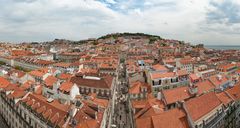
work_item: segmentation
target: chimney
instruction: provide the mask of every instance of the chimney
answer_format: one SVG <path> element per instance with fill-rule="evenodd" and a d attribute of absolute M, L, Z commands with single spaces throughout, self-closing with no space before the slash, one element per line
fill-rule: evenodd
<path fill-rule="evenodd" d="M 222 79 L 222 75 L 217 75 L 217 78 L 220 82 Z"/>
<path fill-rule="evenodd" d="M 160 90 L 157 94 L 157 99 L 160 100 L 162 99 L 162 95 Z"/>

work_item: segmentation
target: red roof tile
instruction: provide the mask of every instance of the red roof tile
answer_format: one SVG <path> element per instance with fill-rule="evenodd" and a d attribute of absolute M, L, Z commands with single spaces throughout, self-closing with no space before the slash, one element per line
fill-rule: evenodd
<path fill-rule="evenodd" d="M 146 83 L 138 81 L 137 81 L 133 83 L 132 83 L 130 88 L 129 91 L 130 94 L 137 94 L 141 93 L 141 89 L 144 88 L 148 88 L 149 85 Z"/>
<path fill-rule="evenodd" d="M 199 97 L 194 98 L 189 100 L 186 102 L 184 103 L 186 103 L 186 107 L 187 111 L 192 119 L 193 121 L 197 121 L 199 119 L 203 116 L 207 114 L 211 111 L 217 107 L 222 104 L 221 102 L 216 95 L 212 92 L 205 94 Z"/>
<path fill-rule="evenodd" d="M 214 75 L 216 76 L 212 76 L 208 79 L 215 85 L 213 86 L 218 87 L 223 84 L 227 82 L 228 80 L 226 76 L 224 75 Z"/>
<path fill-rule="evenodd" d="M 183 101 L 191 97 L 191 94 L 189 92 L 189 88 L 184 86 L 185 87 L 180 87 L 167 90 L 163 90 L 162 92 L 164 99 L 166 102 L 166 104 L 170 104 L 174 103 L 178 101 Z"/>
<path fill-rule="evenodd" d="M 164 71 L 168 71 L 168 69 L 163 65 L 157 64 L 152 66 L 154 70 L 158 70 L 159 72 L 159 70 Z"/>
<path fill-rule="evenodd" d="M 174 72 L 169 72 L 165 73 L 152 73 L 150 74 L 151 78 L 151 79 L 155 79 L 164 78 L 175 77 L 176 76 Z"/>
<path fill-rule="evenodd" d="M 237 84 L 237 85 L 232 88 L 231 88 L 225 91 L 230 95 L 230 97 L 231 95 L 234 100 L 240 100 L 240 84 Z"/>
<path fill-rule="evenodd" d="M 10 83 L 8 80 L 0 76 L 0 88 L 6 88 Z"/>
<path fill-rule="evenodd" d="M 56 83 L 58 79 L 56 77 L 52 76 L 48 76 L 44 81 L 47 87 L 48 85 L 49 87 L 53 86 L 54 83 Z"/>
<path fill-rule="evenodd" d="M 183 111 L 184 110 L 181 110 L 177 108 L 175 109 L 173 109 L 162 113 L 155 116 L 152 116 L 152 120 L 154 128 L 188 128 L 188 125 L 186 115 Z"/>
<path fill-rule="evenodd" d="M 72 82 L 65 82 L 61 84 L 59 89 L 62 91 L 69 92 L 70 92 L 71 88 L 72 88 L 73 84 Z"/>
<path fill-rule="evenodd" d="M 222 92 L 217 94 L 216 94 L 220 101 L 226 106 L 230 103 L 234 101 L 226 92 Z"/>
<path fill-rule="evenodd" d="M 206 93 L 207 92 L 214 89 L 215 87 L 209 80 L 205 80 L 207 81 L 204 81 L 196 83 L 196 85 L 198 88 L 198 94 Z"/>
<path fill-rule="evenodd" d="M 96 88 L 106 88 L 110 89 L 112 84 L 113 77 L 109 76 L 106 76 L 99 79 L 100 80 L 92 79 L 83 78 L 80 76 L 75 76 L 73 77 L 69 80 L 73 83 L 75 83 L 79 86 L 84 86 Z"/>

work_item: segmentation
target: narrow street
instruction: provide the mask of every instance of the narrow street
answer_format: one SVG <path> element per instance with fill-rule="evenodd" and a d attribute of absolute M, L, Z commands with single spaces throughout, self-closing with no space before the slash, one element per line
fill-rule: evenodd
<path fill-rule="evenodd" d="M 112 109 L 109 109 L 111 114 L 110 115 L 108 128 L 132 128 L 134 127 L 133 123 L 132 110 L 129 104 L 130 104 L 130 100 L 128 94 L 128 81 L 126 69 L 125 58 L 126 60 L 126 55 L 121 55 L 120 58 L 119 66 L 117 70 L 117 75 L 115 80 L 115 84 L 112 91 L 113 93 L 111 94 L 113 94 L 111 102 L 112 102 L 112 106 L 109 107 Z"/>

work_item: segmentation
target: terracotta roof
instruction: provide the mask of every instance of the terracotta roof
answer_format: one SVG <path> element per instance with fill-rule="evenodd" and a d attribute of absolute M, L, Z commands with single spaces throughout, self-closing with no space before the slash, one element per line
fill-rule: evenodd
<path fill-rule="evenodd" d="M 115 70 L 117 66 L 116 64 L 105 63 L 101 63 L 103 64 L 100 64 L 99 69 L 111 69 Z"/>
<path fill-rule="evenodd" d="M 207 92 L 215 88 L 215 87 L 209 80 L 205 80 L 207 81 L 204 81 L 196 83 L 196 85 L 198 88 L 198 94 L 206 93 Z"/>
<path fill-rule="evenodd" d="M 166 72 L 168 73 L 152 73 L 150 74 L 151 78 L 151 79 L 155 79 L 164 78 L 175 77 L 176 76 L 175 73 L 171 72 Z"/>
<path fill-rule="evenodd" d="M 5 88 L 3 89 L 6 91 L 11 91 L 15 90 L 18 86 L 17 84 L 11 84 L 11 83 Z"/>
<path fill-rule="evenodd" d="M 105 99 L 94 98 L 93 101 L 93 102 L 102 107 L 107 108 L 108 104 L 109 101 Z"/>
<path fill-rule="evenodd" d="M 53 66 L 66 68 L 70 67 L 71 63 L 67 63 L 61 62 L 62 63 L 57 63 L 53 64 Z"/>
<path fill-rule="evenodd" d="M 100 126 L 100 124 L 96 121 L 98 120 L 88 120 L 84 121 L 80 121 L 80 123 L 75 127 L 78 128 L 99 128 Z"/>
<path fill-rule="evenodd" d="M 26 56 L 34 54 L 30 52 L 31 51 L 21 50 L 13 50 L 11 52 L 13 57 L 14 56 Z"/>
<path fill-rule="evenodd" d="M 16 90 L 12 93 L 7 96 L 8 98 L 12 98 L 16 99 L 21 98 L 26 95 L 26 92 L 22 90 L 18 90 L 20 89 Z"/>
<path fill-rule="evenodd" d="M 141 109 L 145 107 L 146 107 L 147 101 L 148 100 L 133 100 L 132 102 L 131 100 L 132 106 L 133 108 L 137 109 Z"/>
<path fill-rule="evenodd" d="M 56 77 L 52 76 L 48 76 L 44 81 L 46 86 L 50 86 L 48 87 L 53 86 L 54 83 L 56 83 L 58 79 Z"/>
<path fill-rule="evenodd" d="M 66 80 L 70 79 L 72 75 L 70 74 L 65 73 L 61 73 L 58 77 L 59 79 Z"/>
<path fill-rule="evenodd" d="M 222 68 L 226 70 L 237 66 L 236 64 L 226 64 L 218 66 L 218 68 Z"/>
<path fill-rule="evenodd" d="M 148 107 L 150 108 L 146 110 L 148 111 L 146 111 L 137 118 L 142 118 L 152 116 L 157 115 L 164 112 L 163 108 L 158 107 L 160 106 L 154 105 L 150 107 Z"/>
<path fill-rule="evenodd" d="M 76 114 L 74 117 L 74 118 L 76 121 L 80 121 L 85 120 L 83 121 L 92 120 L 92 118 L 90 116 L 80 109 Z"/>
<path fill-rule="evenodd" d="M 171 110 L 170 110 L 162 113 L 155 116 L 152 116 L 152 120 L 154 128 L 187 128 L 189 127 L 187 121 L 186 115 L 183 111 L 183 110 L 176 108 Z"/>
<path fill-rule="evenodd" d="M 50 123 L 53 123 L 55 126 L 55 124 L 60 127 L 62 127 L 64 119 L 67 115 L 69 110 L 70 110 L 70 107 L 71 106 L 62 104 L 55 100 L 52 102 L 51 103 L 47 102 L 47 99 L 41 95 L 31 94 L 29 94 L 26 98 L 22 100 L 22 102 L 26 102 L 27 105 L 34 108 L 37 113 L 42 114 L 45 119 L 52 121 L 54 121 Z M 40 104 L 40 106 L 38 105 L 35 106 L 35 104 Z M 60 116 L 56 116 L 57 112 L 59 115 Z"/>
<path fill-rule="evenodd" d="M 189 76 L 191 80 L 195 81 L 196 80 L 200 79 L 200 77 L 195 74 L 190 74 L 190 76 Z"/>
<path fill-rule="evenodd" d="M 176 63 L 176 60 L 172 58 L 168 59 L 164 59 L 165 63 Z"/>
<path fill-rule="evenodd" d="M 201 96 L 191 99 L 186 102 L 185 101 L 187 111 L 190 116 L 194 122 L 195 121 L 196 121 L 202 117 L 207 114 L 211 111 L 217 107 L 222 104 L 220 100 L 218 98 L 214 92 L 210 92 L 210 93 L 205 94 Z"/>
<path fill-rule="evenodd" d="M 72 82 L 65 82 L 61 84 L 59 89 L 62 91 L 69 92 L 70 92 L 71 88 L 72 88 L 73 84 Z"/>
<path fill-rule="evenodd" d="M 216 76 L 212 76 L 208 79 L 215 85 L 213 86 L 218 87 L 223 84 L 227 82 L 228 80 L 226 76 L 224 75 L 218 76 L 220 75 L 214 75 Z M 217 77 L 222 77 L 220 79 Z"/>
<path fill-rule="evenodd" d="M 10 83 L 8 80 L 3 77 L 0 76 L 0 88 L 6 88 Z"/>
<path fill-rule="evenodd" d="M 150 117 L 146 117 L 144 118 L 140 118 L 136 119 L 136 128 L 155 128 L 153 127 L 152 118 Z"/>
<path fill-rule="evenodd" d="M 186 70 L 182 69 L 183 70 L 177 70 L 178 77 L 179 76 L 188 75 L 188 72 Z"/>
<path fill-rule="evenodd" d="M 233 99 L 238 101 L 239 99 L 240 101 L 240 84 L 235 85 L 234 87 L 227 90 L 226 91 Z"/>
<path fill-rule="evenodd" d="M 47 74 L 45 73 L 44 73 L 38 70 L 34 70 L 28 73 L 30 74 L 30 75 L 38 77 L 43 77 L 43 75 Z"/>
<path fill-rule="evenodd" d="M 234 101 L 226 92 L 222 92 L 217 94 L 216 94 L 219 100 L 227 107 L 228 104 Z"/>
<path fill-rule="evenodd" d="M 13 74 L 17 74 L 18 79 L 19 78 L 23 77 L 26 73 L 22 71 L 17 70 L 13 70 L 8 73 Z"/>
<path fill-rule="evenodd" d="M 157 65 L 153 65 L 152 67 L 154 70 L 158 70 L 159 72 L 159 70 L 164 71 L 168 71 L 168 70 L 164 65 L 156 64 Z"/>
<path fill-rule="evenodd" d="M 129 93 L 133 94 L 137 94 L 141 93 L 141 89 L 144 88 L 148 88 L 149 85 L 146 83 L 138 81 L 135 82 L 130 85 L 131 86 L 129 90 Z"/>
<path fill-rule="evenodd" d="M 182 64 L 190 64 L 194 62 L 190 59 L 181 59 L 180 62 Z"/>
<path fill-rule="evenodd" d="M 189 92 L 189 88 L 184 86 L 185 87 L 180 87 L 167 90 L 163 90 L 162 92 L 164 100 L 165 102 L 166 100 L 166 104 L 170 104 L 174 103 L 178 101 L 183 101 L 191 97 L 191 94 Z"/>
<path fill-rule="evenodd" d="M 25 90 L 30 88 L 33 83 L 34 85 L 34 82 L 30 80 L 27 81 L 20 87 Z"/>
<path fill-rule="evenodd" d="M 99 70 L 97 69 L 96 69 L 85 68 L 81 69 L 79 73 L 86 75 L 89 75 L 94 74 L 92 75 L 98 74 Z"/>
<path fill-rule="evenodd" d="M 84 86 L 96 88 L 105 88 L 110 89 L 111 87 L 112 82 L 113 78 L 111 76 L 107 76 L 102 78 L 100 78 L 100 80 L 93 79 L 89 79 L 83 78 L 80 76 L 75 76 L 73 77 L 69 80 L 73 83 L 75 83 L 79 86 Z"/>
<path fill-rule="evenodd" d="M 57 69 L 53 68 L 43 67 L 44 68 L 40 68 L 36 70 L 46 74 L 46 73 L 50 72 L 49 71 L 54 73 L 56 70 Z"/>

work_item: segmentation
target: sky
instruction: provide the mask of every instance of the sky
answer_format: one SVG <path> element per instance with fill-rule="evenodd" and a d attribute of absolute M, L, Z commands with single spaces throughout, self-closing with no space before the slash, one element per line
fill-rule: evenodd
<path fill-rule="evenodd" d="M 43 41 L 50 41 L 56 38 L 61 39 L 78 40 L 90 38 L 95 38 L 109 33 L 124 32 L 138 32 L 158 35 L 164 38 L 182 40 L 194 44 L 203 43 L 207 45 L 240 45 L 240 0 L 0 0 L 0 41 L 16 42 Z"/>

